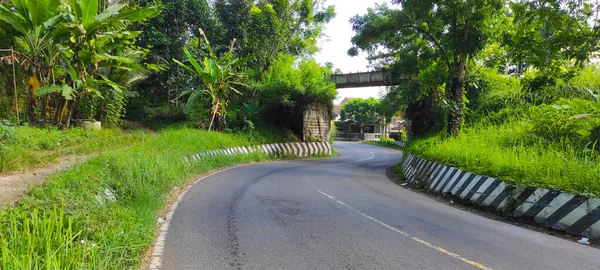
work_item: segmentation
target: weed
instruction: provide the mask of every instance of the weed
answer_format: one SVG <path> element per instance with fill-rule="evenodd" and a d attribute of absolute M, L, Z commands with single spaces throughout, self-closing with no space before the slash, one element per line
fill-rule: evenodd
<path fill-rule="evenodd" d="M 245 155 L 222 156 L 207 158 L 197 163 L 185 162 L 183 156 L 214 149 L 251 145 L 260 135 L 249 138 L 242 134 L 227 134 L 186 129 L 168 129 L 155 136 L 121 151 L 106 152 L 81 164 L 51 176 L 43 186 L 32 189 L 19 205 L 0 211 L 0 252 L 2 256 L 2 269 L 28 269 L 32 268 L 65 269 L 129 269 L 138 266 L 142 256 L 153 241 L 158 213 L 163 209 L 174 186 L 182 186 L 192 177 L 208 171 L 236 164 L 268 159 L 266 154 L 258 152 Z M 265 136 L 267 142 L 277 142 L 275 136 Z"/>
<path fill-rule="evenodd" d="M 107 129 L 97 130 L 74 128 L 64 131 L 53 128 L 10 127 L 10 136 L 3 140 L 0 138 L 0 172 L 7 172 L 49 164 L 53 162 L 56 157 L 72 154 L 84 154 L 115 149 L 133 145 L 152 135 L 147 132 L 138 131 L 125 133 L 117 129 Z"/>

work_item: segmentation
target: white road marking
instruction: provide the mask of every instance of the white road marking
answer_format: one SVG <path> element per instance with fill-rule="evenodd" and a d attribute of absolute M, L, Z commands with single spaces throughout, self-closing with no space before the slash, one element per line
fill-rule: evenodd
<path fill-rule="evenodd" d="M 344 206 L 349 209 L 374 222 L 382 226 L 400 234 L 412 240 L 443 253 L 460 260 L 464 262 L 474 266 L 481 269 L 493 270 L 492 269 L 474 261 L 465 258 L 459 255 L 460 254 L 453 253 L 445 249 L 430 243 L 398 229 L 386 223 L 368 215 L 357 209 L 351 206 L 320 190 L 318 192 L 327 197 L 335 201 L 339 204 Z"/>
<path fill-rule="evenodd" d="M 374 153 L 371 152 L 371 157 L 363 159 L 357 160 L 354 162 L 359 162 L 369 160 L 374 158 L 375 157 Z"/>

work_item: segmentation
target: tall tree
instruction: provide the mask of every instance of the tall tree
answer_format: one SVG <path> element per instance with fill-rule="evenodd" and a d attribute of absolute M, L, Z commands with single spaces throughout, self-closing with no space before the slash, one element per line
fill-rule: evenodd
<path fill-rule="evenodd" d="M 300 56 L 312 55 L 318 50 L 317 39 L 321 34 L 323 25 L 331 20 L 335 15 L 333 6 L 324 7 L 324 0 L 259 0 L 250 10 L 247 40 L 242 44 L 246 47 L 247 52 L 256 56 L 253 67 L 260 75 L 267 71 L 275 58 L 280 54 L 290 54 Z"/>
<path fill-rule="evenodd" d="M 367 99 L 356 98 L 351 100 L 347 103 L 342 106 L 340 114 L 341 120 L 342 122 L 349 121 L 359 124 L 361 129 L 362 134 L 365 125 L 370 125 L 377 124 L 381 122 L 380 105 L 380 101 L 372 97 Z"/>
<path fill-rule="evenodd" d="M 206 29 L 207 37 L 217 45 L 229 43 L 222 39 L 223 33 L 212 8 L 206 0 L 161 0 L 160 15 L 135 28 L 144 32 L 139 36 L 137 44 L 142 47 L 150 47 L 149 62 L 168 66 L 166 70 L 152 74 L 138 86 L 138 92 L 153 105 L 160 105 L 167 104 L 188 89 L 189 79 L 185 74 L 171 59 L 184 59 L 183 48 L 193 39 L 199 37 L 198 28 Z M 143 6 L 153 4 L 154 0 L 143 0 L 139 3 Z"/>
<path fill-rule="evenodd" d="M 392 2 L 401 6 L 397 9 L 391 9 L 384 5 L 370 11 L 367 15 L 354 17 L 351 22 L 356 33 L 352 40 L 355 46 L 348 52 L 352 55 L 357 53 L 359 49 L 368 51 L 371 55 L 378 54 L 378 48 L 382 47 L 388 50 L 387 54 L 393 57 L 397 52 L 408 47 L 414 47 L 417 42 L 424 42 L 434 49 L 432 56 L 437 62 L 442 63 L 447 72 L 445 81 L 447 98 L 450 107 L 447 126 L 449 134 L 459 134 L 463 120 L 463 89 L 468 60 L 484 47 L 492 27 L 489 22 L 492 17 L 500 15 L 496 10 L 503 9 L 504 0 L 441 0 L 437 1 L 407 0 L 397 0 Z"/>
<path fill-rule="evenodd" d="M 215 3 L 215 9 L 219 20 L 224 30 L 224 41 L 230 41 L 236 39 L 237 41 L 241 41 L 245 39 L 247 34 L 247 28 L 250 16 L 250 8 L 252 4 L 253 0 L 217 0 Z M 236 45 L 239 49 L 241 43 L 237 42 Z"/>

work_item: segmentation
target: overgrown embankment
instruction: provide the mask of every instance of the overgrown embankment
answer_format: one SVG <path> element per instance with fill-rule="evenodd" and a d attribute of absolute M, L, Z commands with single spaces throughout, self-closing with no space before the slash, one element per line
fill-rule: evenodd
<path fill-rule="evenodd" d="M 598 94 L 600 83 L 597 79 L 600 72 L 596 67 L 584 69 L 579 75 L 567 82 L 560 82 L 553 86 L 548 86 L 535 92 L 525 87 L 519 80 L 492 73 L 480 73 L 481 94 L 471 96 L 471 107 L 462 135 L 449 137 L 444 134 L 437 134 L 412 139 L 404 149 L 409 153 L 442 164 L 456 166 L 463 170 L 527 186 L 545 187 L 593 197 L 600 197 L 600 155 L 598 151 L 600 135 L 600 102 Z"/>
<path fill-rule="evenodd" d="M 59 157 L 74 154 L 87 154 L 100 152 L 117 149 L 133 145 L 153 136 L 151 133 L 140 130 L 124 132 L 117 128 L 97 130 L 75 128 L 67 130 L 59 130 L 54 127 L 45 128 L 25 127 L 13 127 L 0 125 L 0 173 L 4 173 L 52 164 Z"/>
<path fill-rule="evenodd" d="M 0 210 L 0 269 L 37 269 L 41 268 L 64 269 L 127 269 L 139 265 L 142 256 L 153 240 L 158 213 L 163 209 L 171 191 L 176 186 L 184 185 L 190 178 L 212 170 L 235 164 L 264 160 L 268 158 L 265 154 L 258 152 L 246 155 L 222 156 L 204 159 L 199 163 L 186 163 L 183 156 L 207 150 L 281 141 L 285 139 L 277 136 L 256 134 L 252 136 L 241 134 L 227 134 L 186 129 L 164 130 L 158 135 L 122 151 L 107 152 L 74 167 L 51 176 L 43 186 L 31 190 L 18 206 Z"/>

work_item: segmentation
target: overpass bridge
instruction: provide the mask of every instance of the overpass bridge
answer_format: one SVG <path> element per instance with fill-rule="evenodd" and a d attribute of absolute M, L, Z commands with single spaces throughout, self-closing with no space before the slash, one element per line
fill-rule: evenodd
<path fill-rule="evenodd" d="M 397 79 L 397 80 L 390 82 L 387 77 L 387 71 L 374 71 L 370 72 L 351 73 L 345 74 L 335 74 L 331 75 L 331 79 L 335 82 L 337 89 L 347 88 L 368 87 L 399 85 L 406 78 L 402 77 Z"/>

